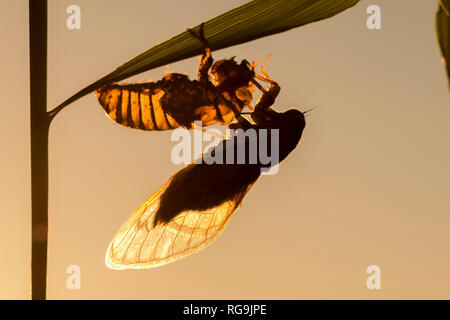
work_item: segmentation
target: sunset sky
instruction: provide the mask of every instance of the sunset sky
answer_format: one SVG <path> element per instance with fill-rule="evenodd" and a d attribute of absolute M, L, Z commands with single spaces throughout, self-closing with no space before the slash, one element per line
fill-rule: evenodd
<path fill-rule="evenodd" d="M 206 249 L 182 260 L 156 269 L 116 271 L 108 269 L 104 262 L 107 247 L 119 228 L 132 212 L 182 166 L 171 163 L 171 150 L 176 143 L 170 140 L 170 132 L 146 132 L 121 127 L 107 118 L 93 93 L 70 105 L 57 116 L 50 129 L 48 299 L 385 299 L 450 298 L 450 107 L 448 83 L 436 40 L 434 23 L 437 1 L 411 0 L 363 0 L 356 6 L 330 19 L 213 53 L 215 59 L 234 57 L 251 61 L 272 54 L 266 70 L 282 87 L 274 108 L 282 111 L 294 107 L 304 110 L 319 106 L 309 118 L 300 145 L 281 165 L 277 175 L 261 177 L 247 195 L 222 236 Z M 150 47 L 247 1 L 241 1 L 49 0 L 48 43 L 48 108 L 53 108 L 74 93 Z M 31 238 L 29 106 L 28 0 L 2 0 L 0 4 L 1 70 L 0 87 L 2 92 L 0 137 L 2 165 L 0 169 L 0 299 L 29 299 Z M 195 77 L 199 59 L 195 57 L 135 76 L 128 82 L 158 80 L 168 69 Z M 367 30 L 367 7 L 373 3 L 381 7 L 382 30 Z M 73 3 L 81 7 L 81 30 L 68 30 L 66 8 Z M 381 268 L 381 290 L 368 290 L 366 269 L 371 264 Z M 78 265 L 81 271 L 81 290 L 69 290 L 66 285 L 69 265 Z"/>

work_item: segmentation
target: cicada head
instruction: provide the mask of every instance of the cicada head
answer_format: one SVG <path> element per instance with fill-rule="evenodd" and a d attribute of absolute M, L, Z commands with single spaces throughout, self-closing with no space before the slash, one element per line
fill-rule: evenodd
<path fill-rule="evenodd" d="M 284 159 L 294 150 L 301 138 L 304 129 L 306 124 L 304 114 L 296 109 L 292 109 L 280 114 L 281 118 L 280 133 L 280 162 Z"/>
<path fill-rule="evenodd" d="M 253 69 L 247 60 L 243 60 L 239 65 L 234 59 L 236 57 L 233 57 L 229 59 L 220 60 L 214 63 L 211 69 L 211 72 L 214 77 L 214 81 L 217 86 L 222 89 L 228 91 L 234 91 L 242 87 L 247 87 L 253 89 L 253 85 L 251 82 L 254 76 L 254 71 Z"/>

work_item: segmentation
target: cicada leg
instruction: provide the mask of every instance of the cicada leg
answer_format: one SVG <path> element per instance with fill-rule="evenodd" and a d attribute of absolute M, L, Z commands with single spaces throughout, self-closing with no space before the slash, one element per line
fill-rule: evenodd
<path fill-rule="evenodd" d="M 270 83 L 273 83 L 274 81 L 270 79 L 270 77 L 267 72 L 265 68 L 265 66 L 268 62 L 271 57 L 271 54 L 269 54 L 265 61 L 261 67 L 262 68 L 260 68 L 262 72 L 266 79 L 264 80 Z"/>
<path fill-rule="evenodd" d="M 261 71 L 264 76 L 260 75 L 255 72 L 255 77 L 261 80 L 270 84 L 269 90 L 264 88 L 254 79 L 252 81 L 263 93 L 256 104 L 254 108 L 254 112 L 265 109 L 269 108 L 273 104 L 281 89 L 278 83 L 271 79 L 265 68 L 265 64 L 266 65 L 271 56 L 269 55 L 261 67 Z"/>
<path fill-rule="evenodd" d="M 261 66 L 260 69 L 264 76 L 261 75 L 255 72 L 255 77 L 257 77 L 259 79 L 272 85 L 279 85 L 275 81 L 271 79 L 266 70 L 265 67 L 271 57 L 271 54 L 269 54 L 265 61 Z"/>
<path fill-rule="evenodd" d="M 265 67 L 269 60 L 271 56 L 271 54 L 269 54 L 265 61 L 260 68 L 263 75 L 261 75 L 255 72 L 255 77 L 258 79 L 270 84 L 270 88 L 267 90 L 260 84 L 254 78 L 252 81 L 255 85 L 263 94 L 263 96 L 265 95 L 269 95 L 273 97 L 273 99 L 275 99 L 280 91 L 280 87 L 277 82 L 271 79 L 265 68 Z"/>
<path fill-rule="evenodd" d="M 210 49 L 210 46 L 205 36 L 204 31 L 204 23 L 201 23 L 200 26 L 199 30 L 199 34 L 198 34 L 193 30 L 189 28 L 187 28 L 187 30 L 190 34 L 201 42 L 202 42 L 203 45 L 206 51 L 207 48 Z"/>
<path fill-rule="evenodd" d="M 199 65 L 198 70 L 197 77 L 199 81 L 209 81 L 209 71 L 213 63 L 213 59 L 211 55 L 211 51 L 210 46 L 205 36 L 204 29 L 204 22 L 200 26 L 199 34 L 189 28 L 186 29 L 191 35 L 197 39 L 203 44 L 204 48 L 204 52 Z"/>

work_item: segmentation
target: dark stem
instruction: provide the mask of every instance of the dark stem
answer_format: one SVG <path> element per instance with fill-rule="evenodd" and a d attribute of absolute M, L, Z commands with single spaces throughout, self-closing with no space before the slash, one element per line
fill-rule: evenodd
<path fill-rule="evenodd" d="M 47 258 L 48 230 L 48 141 L 49 121 L 46 104 L 47 76 L 47 0 L 29 0 L 29 27 L 30 59 L 30 109 L 31 131 L 31 187 L 32 209 L 32 258 L 31 275 L 32 281 L 31 286 L 32 300 L 46 300 Z"/>

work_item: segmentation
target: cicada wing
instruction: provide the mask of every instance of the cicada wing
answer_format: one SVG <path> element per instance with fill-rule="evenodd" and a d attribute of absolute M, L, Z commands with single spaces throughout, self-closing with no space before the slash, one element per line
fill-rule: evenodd
<path fill-rule="evenodd" d="M 136 269 L 151 268 L 167 264 L 192 254 L 206 247 L 221 235 L 226 227 L 232 215 L 240 205 L 243 198 L 251 186 L 248 187 L 246 191 L 239 194 L 233 199 L 225 202 L 215 207 L 202 211 L 185 211 L 179 214 L 167 223 L 159 223 L 153 227 L 154 216 L 158 209 L 161 195 L 170 183 L 169 181 L 136 210 L 123 225 L 112 241 L 107 251 L 106 258 L 106 265 L 112 269 Z"/>

